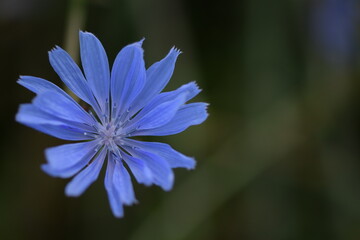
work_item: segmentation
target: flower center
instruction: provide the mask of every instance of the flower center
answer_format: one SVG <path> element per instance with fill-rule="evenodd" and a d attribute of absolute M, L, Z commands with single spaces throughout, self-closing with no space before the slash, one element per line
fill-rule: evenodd
<path fill-rule="evenodd" d="M 99 137 L 102 141 L 102 145 L 103 144 L 109 147 L 110 146 L 114 146 L 112 145 L 116 143 L 114 141 L 117 136 L 116 133 L 116 126 L 115 126 L 110 122 L 111 123 L 107 123 L 105 126 L 101 125 L 98 130 Z"/>
<path fill-rule="evenodd" d="M 107 150 L 112 152 L 118 156 L 121 156 L 120 146 L 119 148 L 118 144 L 122 144 L 118 141 L 125 136 L 121 133 L 120 128 L 120 124 L 116 124 L 116 122 L 112 121 L 104 123 L 103 124 L 97 121 L 96 122 L 93 126 L 96 130 L 97 131 L 92 133 L 90 132 L 84 132 L 84 135 L 88 136 L 98 141 L 98 145 L 94 151 L 98 151 L 100 148 L 105 147 Z"/>

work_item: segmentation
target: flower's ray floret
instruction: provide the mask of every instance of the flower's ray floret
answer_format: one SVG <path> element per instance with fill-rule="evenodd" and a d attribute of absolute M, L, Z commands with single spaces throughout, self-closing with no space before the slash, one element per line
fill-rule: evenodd
<path fill-rule="evenodd" d="M 45 151 L 47 162 L 40 167 L 50 176 L 65 178 L 74 177 L 65 188 L 66 195 L 75 197 L 80 195 L 97 179 L 105 160 L 107 165 L 106 169 L 105 186 L 113 214 L 117 217 L 123 217 L 123 205 L 131 205 L 137 202 L 132 184 L 130 170 L 138 183 L 148 185 L 156 184 L 168 192 L 174 184 L 174 174 L 172 168 L 180 167 L 190 169 L 195 168 L 195 159 L 180 153 L 163 143 L 139 141 L 129 138 L 133 136 L 161 136 L 179 133 L 191 126 L 201 124 L 207 117 L 207 103 L 186 103 L 201 92 L 195 82 L 188 83 L 173 91 L 161 93 L 173 74 L 176 61 L 181 51 L 174 47 L 170 51 L 163 59 L 146 69 L 143 57 L 142 40 L 126 46 L 119 52 L 111 70 L 103 46 L 93 34 L 86 32 L 80 32 L 80 49 L 83 73 L 66 51 L 57 46 L 49 52 L 50 63 L 66 86 L 91 107 L 86 111 L 64 91 L 47 80 L 30 76 L 21 76 L 18 83 L 37 95 L 31 104 L 22 104 L 16 116 L 18 122 L 42 132 L 61 139 L 84 142 L 72 143 L 50 148 Z"/>

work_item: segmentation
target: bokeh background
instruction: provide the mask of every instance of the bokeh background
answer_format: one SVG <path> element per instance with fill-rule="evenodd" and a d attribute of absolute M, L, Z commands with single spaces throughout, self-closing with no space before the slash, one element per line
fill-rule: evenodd
<path fill-rule="evenodd" d="M 0 0 L 0 67 L 1 71 L 0 104 L 1 113 L 0 164 L 0 239 L 66 239 L 203 240 L 237 239 L 250 240 L 323 239 L 360 240 L 360 146 L 359 142 L 360 16 L 360 2 L 356 0 L 229 0 L 217 1 L 195 0 L 71 0 Z M 78 60 L 78 29 L 90 31 L 100 38 L 112 63 L 120 48 L 146 36 L 144 46 L 147 66 L 165 56 L 173 44 L 184 52 L 179 58 L 174 75 L 167 89 L 171 90 L 195 79 L 204 91 L 195 100 L 209 102 L 210 117 L 203 125 L 193 127 L 178 135 L 152 139 L 169 143 L 176 149 L 197 159 L 197 168 L 193 171 L 175 169 L 176 179 L 173 191 L 166 193 L 156 186 L 149 188 L 135 184 L 137 198 L 140 203 L 125 209 L 125 217 L 119 220 L 112 216 L 103 184 L 103 174 L 80 198 L 67 198 L 64 194 L 64 187 L 69 180 L 51 178 L 40 170 L 40 164 L 45 163 L 44 149 L 64 142 L 16 123 L 14 119 L 19 103 L 31 102 L 33 94 L 15 83 L 19 75 L 34 75 L 62 85 L 48 62 L 47 52 L 57 44 L 65 48 Z"/>

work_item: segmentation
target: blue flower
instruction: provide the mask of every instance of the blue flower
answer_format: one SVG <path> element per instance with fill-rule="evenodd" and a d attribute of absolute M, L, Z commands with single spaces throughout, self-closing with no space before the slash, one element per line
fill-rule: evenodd
<path fill-rule="evenodd" d="M 42 132 L 64 140 L 83 141 L 49 148 L 45 152 L 47 163 L 42 165 L 42 169 L 51 176 L 65 178 L 75 176 L 67 185 L 65 191 L 66 195 L 75 197 L 81 195 L 98 177 L 105 160 L 107 160 L 105 186 L 113 214 L 117 217 L 123 217 L 123 205 L 132 205 L 136 200 L 130 175 L 127 169 L 131 171 L 138 183 L 147 185 L 156 184 L 166 191 L 172 189 L 174 178 L 172 168 L 180 167 L 190 169 L 195 167 L 195 159 L 183 155 L 164 143 L 139 141 L 131 138 L 138 136 L 162 136 L 175 134 L 183 131 L 190 126 L 200 124 L 207 118 L 206 103 L 185 103 L 201 92 L 194 82 L 188 83 L 173 91 L 161 93 L 172 75 L 179 50 L 172 48 L 166 57 L 146 69 L 143 58 L 142 40 L 124 47 L 117 56 L 110 73 L 108 61 L 105 51 L 99 40 L 92 33 L 80 32 L 80 51 L 84 75 L 66 51 L 56 46 L 49 54 L 49 59 L 53 68 L 68 88 L 87 104 L 90 110 L 86 111 L 64 91 L 47 80 L 30 76 L 22 76 L 17 82 L 37 95 L 31 104 L 22 104 L 16 116 L 18 122 Z"/>
<path fill-rule="evenodd" d="M 312 37 L 317 51 L 319 51 L 322 56 L 331 63 L 342 65 L 351 63 L 356 52 L 356 33 L 358 28 L 358 24 L 357 20 L 359 16 L 358 1 L 356 0 L 324 0 L 322 1 L 315 1 L 311 2 L 312 7 L 310 12 L 311 30 Z"/>

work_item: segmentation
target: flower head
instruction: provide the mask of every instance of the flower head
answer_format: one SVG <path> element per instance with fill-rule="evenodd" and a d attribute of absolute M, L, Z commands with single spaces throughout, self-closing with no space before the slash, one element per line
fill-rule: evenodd
<path fill-rule="evenodd" d="M 110 73 L 108 61 L 105 51 L 99 40 L 92 33 L 80 32 L 80 50 L 83 73 L 66 51 L 56 46 L 49 54 L 50 63 L 65 85 L 82 100 L 90 106 L 90 110 L 86 111 L 64 91 L 47 80 L 30 76 L 22 76 L 18 83 L 37 94 L 31 104 L 22 104 L 16 116 L 18 122 L 42 132 L 61 139 L 81 142 L 67 144 L 46 149 L 45 153 L 47 161 L 41 168 L 50 176 L 65 178 L 74 177 L 67 185 L 65 191 L 67 196 L 79 196 L 97 179 L 104 162 L 107 160 L 105 186 L 113 214 L 117 217 L 123 217 L 123 205 L 130 205 L 136 202 L 135 196 L 128 168 L 138 182 L 147 185 L 155 184 L 167 191 L 172 188 L 174 179 L 172 168 L 180 167 L 190 169 L 194 168 L 195 162 L 193 158 L 185 156 L 164 143 L 139 141 L 131 138 L 138 136 L 160 136 L 176 134 L 183 131 L 192 125 L 200 124 L 207 118 L 206 103 L 185 103 L 201 92 L 194 82 L 188 83 L 173 91 L 161 93 L 172 76 L 176 60 L 181 51 L 173 47 L 166 57 L 146 69 L 143 58 L 142 40 L 124 47 L 117 56 Z"/>
<path fill-rule="evenodd" d="M 321 1 L 311 1 L 310 24 L 311 36 L 317 51 L 327 60 L 331 63 L 338 65 L 350 64 L 353 59 L 357 42 L 356 37 L 356 33 L 358 28 L 359 6 L 359 1 L 355 0 L 325 0 Z"/>

